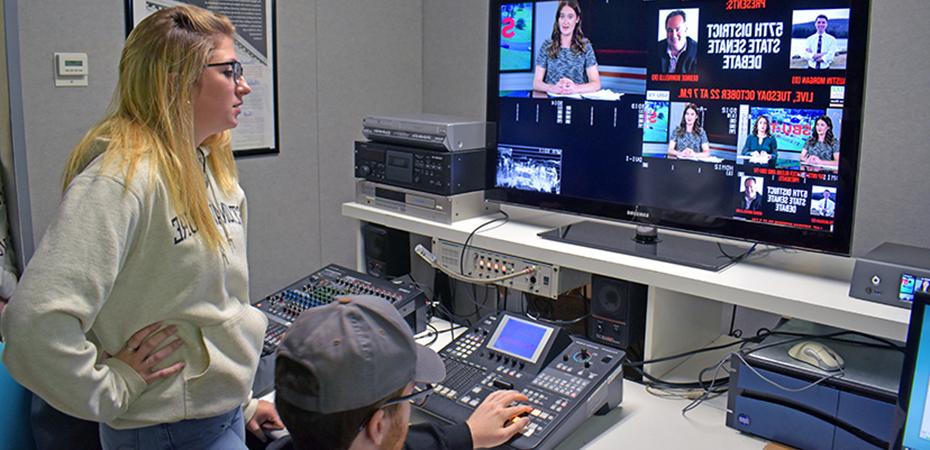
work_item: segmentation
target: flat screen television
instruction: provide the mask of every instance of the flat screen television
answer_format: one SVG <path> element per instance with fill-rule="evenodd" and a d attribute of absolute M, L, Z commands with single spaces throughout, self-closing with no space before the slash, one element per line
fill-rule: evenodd
<path fill-rule="evenodd" d="M 859 151 L 869 9 L 869 0 L 600 0 L 515 2 L 491 0 L 487 116 L 496 125 L 496 145 L 488 152 L 489 200 L 756 242 L 841 254 L 849 254 Z"/>

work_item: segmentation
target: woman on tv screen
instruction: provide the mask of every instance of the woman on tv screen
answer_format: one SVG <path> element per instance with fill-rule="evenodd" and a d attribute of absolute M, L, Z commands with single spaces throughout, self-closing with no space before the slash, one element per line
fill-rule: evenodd
<path fill-rule="evenodd" d="M 669 142 L 668 155 L 672 157 L 705 158 L 710 156 L 709 142 L 706 131 L 702 127 L 696 104 L 690 103 L 685 106 L 680 125 L 675 130 Z"/>
<path fill-rule="evenodd" d="M 551 36 L 543 42 L 538 51 L 533 86 L 534 90 L 553 94 L 566 95 L 588 93 L 600 90 L 601 86 L 597 63 L 592 45 L 584 35 L 581 26 L 581 10 L 576 0 L 562 0 L 558 6 Z"/>
<path fill-rule="evenodd" d="M 801 163 L 811 165 L 823 166 L 837 170 L 840 155 L 839 148 L 839 144 L 834 135 L 832 119 L 824 115 L 817 118 L 815 122 L 815 132 L 805 144 L 800 156 Z"/>
<path fill-rule="evenodd" d="M 777 143 L 775 138 L 771 133 L 768 116 L 760 115 L 754 123 L 751 135 L 748 135 L 741 153 L 744 156 L 748 156 L 752 158 L 751 162 L 768 163 L 777 161 Z"/>

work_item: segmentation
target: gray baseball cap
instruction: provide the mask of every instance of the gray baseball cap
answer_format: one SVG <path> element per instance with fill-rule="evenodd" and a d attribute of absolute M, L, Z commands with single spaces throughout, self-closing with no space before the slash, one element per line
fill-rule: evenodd
<path fill-rule="evenodd" d="M 433 383 L 442 381 L 446 376 L 444 364 L 436 352 L 415 342 L 409 327 L 395 307 L 383 298 L 369 295 L 341 297 L 327 305 L 304 311 L 291 326 L 279 347 L 277 358 L 287 358 L 309 370 L 318 379 L 319 389 L 316 395 L 296 391 L 287 386 L 276 386 L 276 394 L 301 409 L 324 414 L 351 410 L 375 404 L 411 382 Z"/>

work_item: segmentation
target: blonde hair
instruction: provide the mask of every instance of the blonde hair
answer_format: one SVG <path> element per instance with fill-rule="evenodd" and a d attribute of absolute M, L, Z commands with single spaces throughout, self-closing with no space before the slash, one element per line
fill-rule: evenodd
<path fill-rule="evenodd" d="M 162 175 L 177 213 L 189 217 L 210 248 L 219 249 L 224 242 L 209 208 L 207 192 L 201 165 L 196 154 L 192 100 L 199 79 L 220 36 L 232 37 L 236 30 L 227 17 L 196 7 L 187 5 L 163 9 L 147 17 L 136 26 L 128 37 L 120 59 L 118 84 L 108 114 L 96 125 L 90 129 L 71 153 L 63 177 L 63 190 L 95 158 L 102 153 L 104 167 L 110 169 L 124 169 L 127 187 L 135 174 L 139 161 L 146 157 L 150 162 L 149 180 L 153 180 L 156 172 Z M 228 194 L 236 188 L 237 172 L 231 149 L 229 130 L 208 137 L 202 145 L 210 150 L 207 161 L 221 190 Z"/>

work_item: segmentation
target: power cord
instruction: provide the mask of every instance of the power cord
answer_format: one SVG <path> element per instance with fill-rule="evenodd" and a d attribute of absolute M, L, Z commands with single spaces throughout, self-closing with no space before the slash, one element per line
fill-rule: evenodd
<path fill-rule="evenodd" d="M 561 326 L 569 326 L 583 321 L 592 316 L 590 312 L 576 318 L 567 320 L 562 320 L 548 319 L 538 316 L 534 316 L 531 312 L 529 307 L 530 305 L 530 297 L 525 293 L 522 294 L 524 307 L 523 312 L 524 315 L 534 320 L 552 325 Z M 532 305 L 538 310 L 539 308 L 535 306 L 535 300 Z"/>
<path fill-rule="evenodd" d="M 724 256 L 728 258 L 733 263 L 739 262 L 753 253 L 757 247 L 759 243 L 754 243 L 750 248 L 743 253 L 738 255 L 729 255 L 723 248 L 722 244 L 719 242 L 717 242 L 717 246 L 720 253 Z"/>

